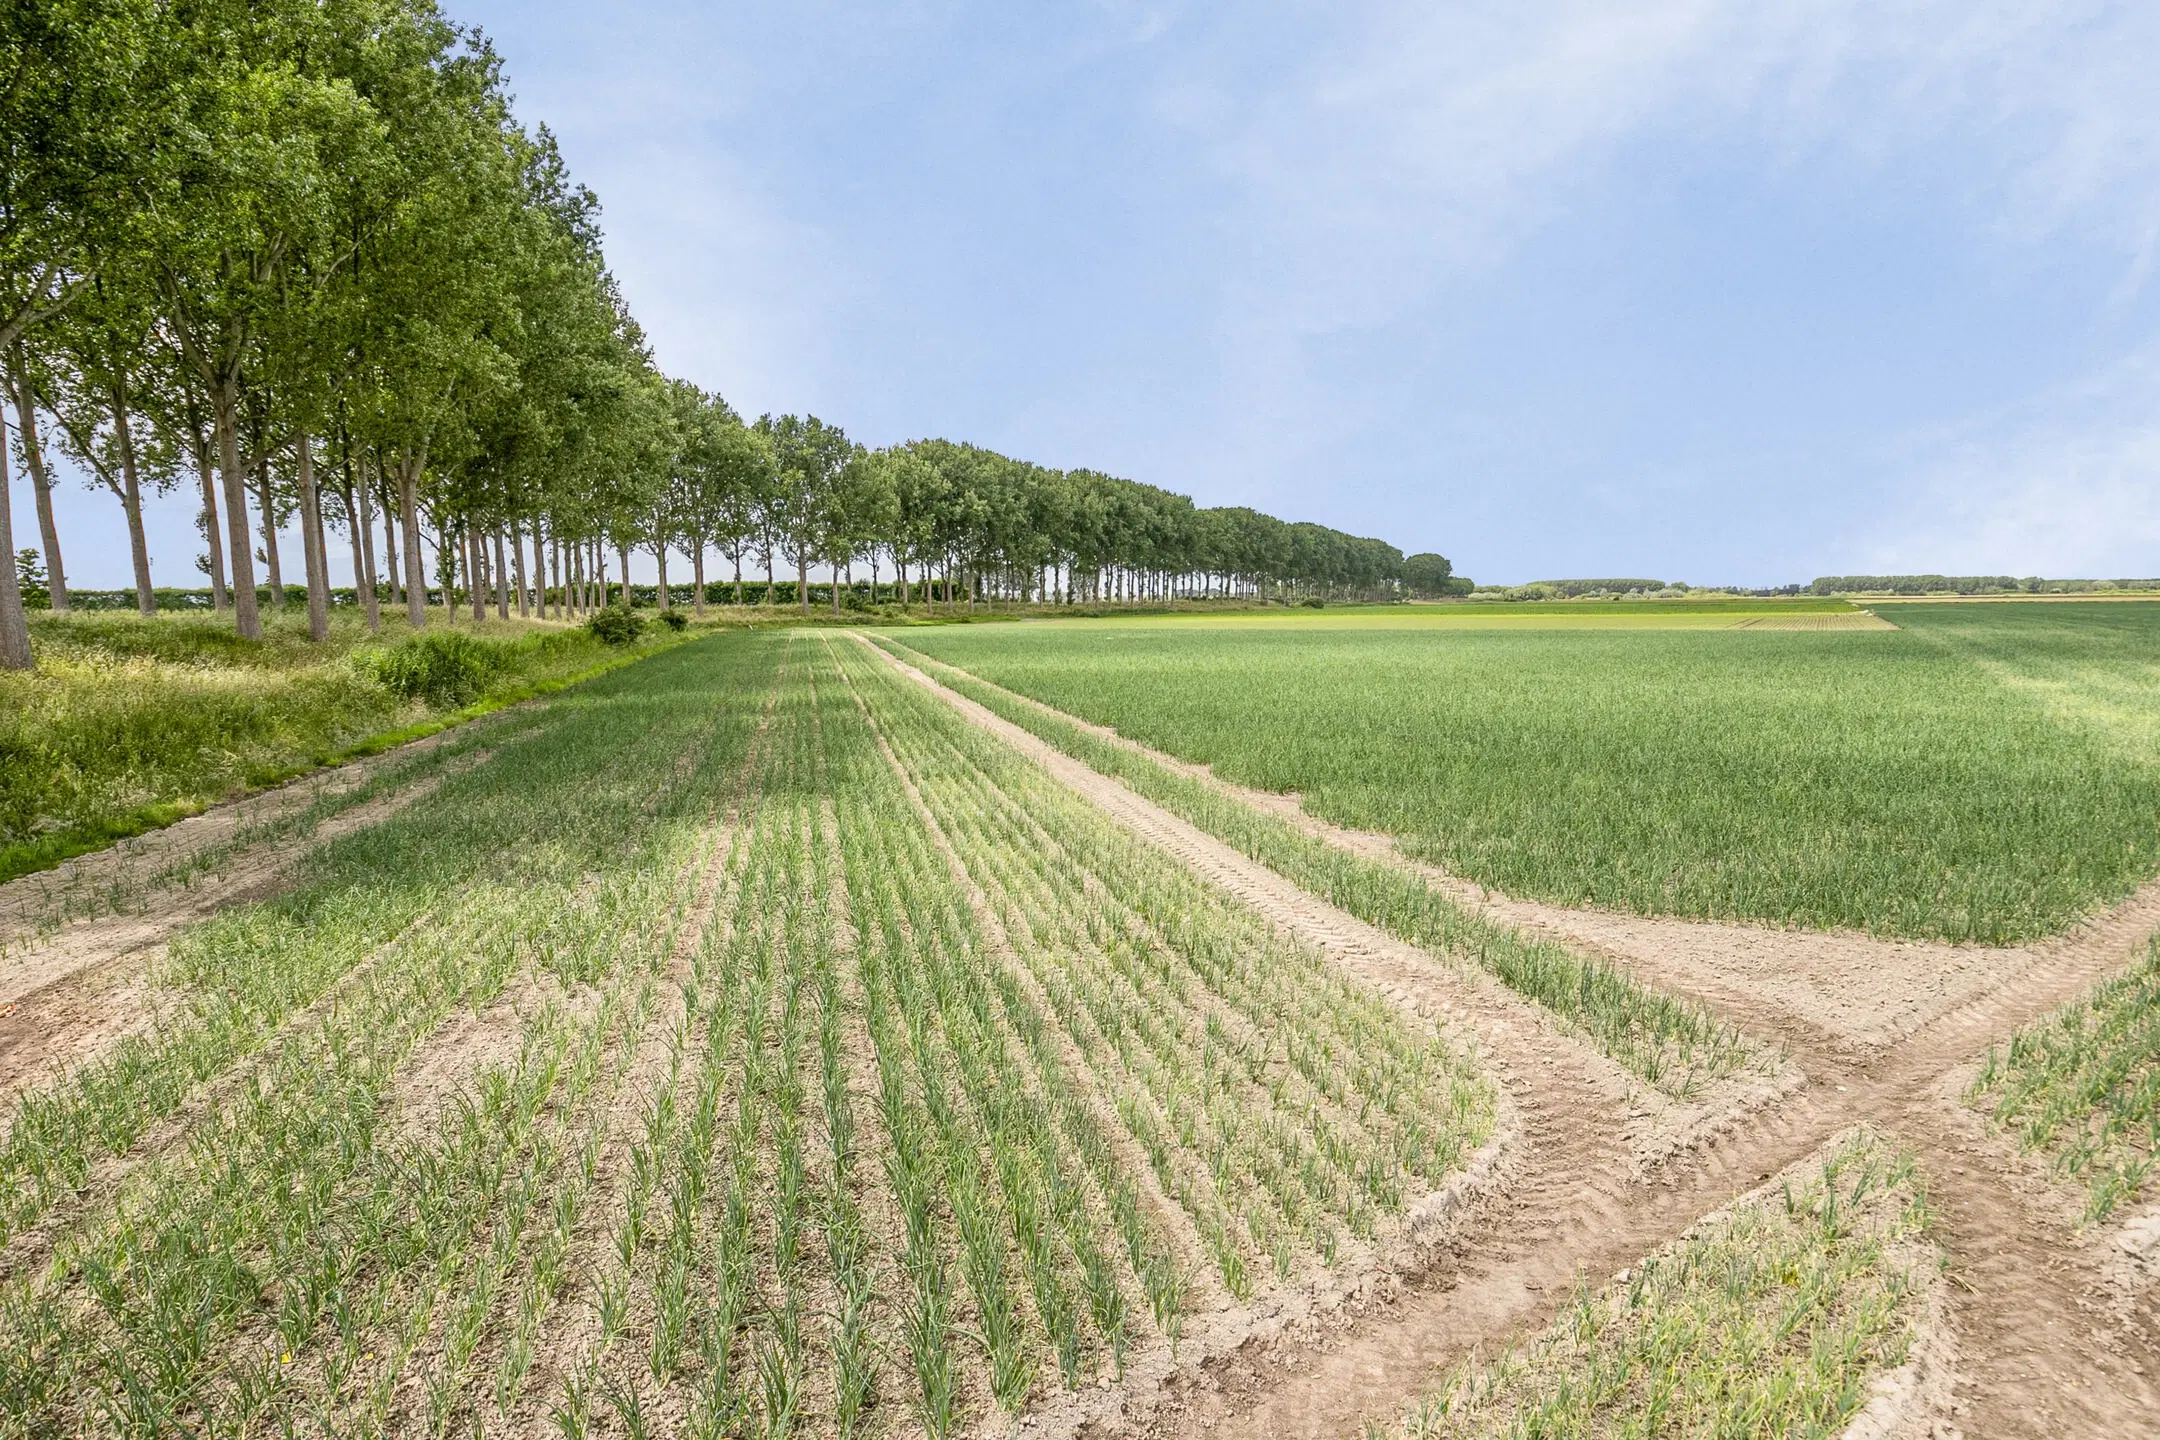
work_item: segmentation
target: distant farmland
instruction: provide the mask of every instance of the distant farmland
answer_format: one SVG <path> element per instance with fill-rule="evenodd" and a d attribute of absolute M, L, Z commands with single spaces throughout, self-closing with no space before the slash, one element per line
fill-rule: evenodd
<path fill-rule="evenodd" d="M 2160 692 L 2147 677 L 2160 659 L 2160 604 L 1879 605 L 1897 633 L 1703 633 L 1708 617 L 1682 612 L 1686 633 L 1584 631 L 1600 614 L 1508 617 L 1504 632 L 1446 614 L 1347 625 L 1311 620 L 977 628 L 911 632 L 910 645 L 1260 789 L 1297 792 L 1310 812 L 1348 826 L 1400 835 L 1411 854 L 1508 893 L 1566 904 L 1998 943 L 2044 935 L 2117 898 L 2160 866 L 2160 753 L 2144 746 L 2160 716 Z"/>

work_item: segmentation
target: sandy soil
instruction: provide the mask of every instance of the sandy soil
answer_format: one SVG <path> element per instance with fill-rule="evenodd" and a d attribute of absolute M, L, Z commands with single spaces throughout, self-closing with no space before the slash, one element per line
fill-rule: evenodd
<path fill-rule="evenodd" d="M 2082 1243 L 2049 1186 L 2007 1174 L 1979 1116 L 1958 1102 L 1955 1079 L 1993 1042 L 2132 962 L 2160 921 L 2160 887 L 2148 887 L 2104 919 L 2030 950 L 1989 952 L 1667 921 L 1631 923 L 1575 911 L 1494 910 L 1621 956 L 1655 982 L 1676 981 L 1755 1034 L 1778 1039 L 1805 1080 L 1752 1107 L 1747 1096 L 1686 1145 L 1658 1144 L 1672 1117 L 1639 1115 L 1641 1097 L 1604 1062 L 1503 990 L 1381 936 L 1172 815 L 889 656 L 884 657 L 1128 825 L 1391 995 L 1421 1010 L 1437 1004 L 1469 1026 L 1523 1119 L 1520 1154 L 1504 1187 L 1466 1207 L 1434 1262 L 1352 1326 L 1183 1369 L 1166 1380 L 1167 1401 L 1101 1427 L 1164 1435 L 1341 1437 L 1397 1415 L 1439 1368 L 1520 1338 L 1549 1321 L 1579 1275 L 1611 1275 L 1856 1123 L 1871 1123 L 1918 1155 L 1949 1261 L 1948 1324 L 1959 1337 L 1954 1381 L 1932 1387 L 1917 1416 L 1903 1406 L 1892 1433 L 2057 1437 L 2160 1434 L 2160 1343 L 2147 1306 L 2110 1301 L 2143 1273 L 2144 1231 L 2122 1231 L 2134 1248 Z"/>
<path fill-rule="evenodd" d="M 1517 928 L 1539 932 L 1614 963 L 1661 988 L 1698 997 L 1756 1032 L 1809 1045 L 1842 1041 L 1857 1049 L 1874 1050 L 1924 1027 L 1952 1010 L 2069 950 L 2132 947 L 2160 928 L 2160 878 L 2148 883 L 2116 907 L 2057 937 L 2029 946 L 1998 948 L 1925 941 L 1886 940 L 1855 932 L 1823 932 L 1574 908 L 1516 899 L 1404 855 L 1392 836 L 1335 825 L 1306 813 L 1297 794 L 1256 790 L 1221 779 L 1209 767 L 1181 760 L 1103 727 L 1005 690 L 1019 704 L 1033 706 L 1300 826 L 1309 833 L 1357 854 L 1413 870 L 1455 900 Z"/>
<path fill-rule="evenodd" d="M 13 950 L 0 940 L 0 1101 L 40 1084 L 105 1052 L 126 1035 L 148 1031 L 177 1001 L 154 980 L 166 943 L 180 928 L 226 908 L 275 895 L 303 855 L 323 843 L 371 825 L 429 795 L 445 777 L 439 770 L 297 833 L 270 823 L 295 816 L 322 795 L 343 793 L 366 781 L 368 774 L 339 775 L 334 786 L 318 777 L 223 807 L 116 848 L 68 862 L 80 868 L 45 891 L 31 886 L 50 875 L 24 877 L 0 889 L 0 926 L 13 919 Z M 65 905 L 123 882 L 131 886 L 127 909 L 52 922 L 54 901 Z M 189 867 L 214 860 L 214 868 L 198 872 Z M 249 827 L 267 827 L 250 843 Z"/>

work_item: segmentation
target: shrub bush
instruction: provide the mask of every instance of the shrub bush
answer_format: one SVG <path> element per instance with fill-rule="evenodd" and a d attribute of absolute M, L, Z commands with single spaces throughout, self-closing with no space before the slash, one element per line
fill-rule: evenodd
<path fill-rule="evenodd" d="M 1304 599 L 1301 603 L 1305 608 L 1323 609 L 1326 603 L 1322 597 L 1315 596 Z"/>
<path fill-rule="evenodd" d="M 658 618 L 660 622 L 671 630 L 678 633 L 686 629 L 689 623 L 689 618 L 679 610 L 671 608 L 659 613 Z"/>
<path fill-rule="evenodd" d="M 490 677 L 504 667 L 506 648 L 454 631 L 430 631 L 378 655 L 373 662 L 376 679 L 404 699 L 421 701 L 435 708 L 451 708 L 468 703 L 477 697 Z"/>
<path fill-rule="evenodd" d="M 596 612 L 586 623 L 586 628 L 594 637 L 611 646 L 632 643 L 642 632 L 644 621 L 625 606 L 613 605 Z"/>

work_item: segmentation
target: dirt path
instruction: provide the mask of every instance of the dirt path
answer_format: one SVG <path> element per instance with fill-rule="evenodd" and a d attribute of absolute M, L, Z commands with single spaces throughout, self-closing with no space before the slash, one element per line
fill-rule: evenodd
<path fill-rule="evenodd" d="M 441 768 L 306 827 L 298 823 L 317 801 L 349 794 L 392 764 L 432 750 L 453 732 L 442 732 L 406 748 L 223 806 L 145 836 L 0 886 L 0 1101 L 102 1053 L 125 1036 L 151 1028 L 170 999 L 159 994 L 151 975 L 167 941 L 184 926 L 235 905 L 269 897 L 283 887 L 300 859 L 324 843 L 374 824 L 431 794 L 451 771 Z M 485 751 L 457 759 L 461 769 L 484 760 Z"/>
<path fill-rule="evenodd" d="M 1691 972 L 1684 955 L 1641 968 L 1693 976 L 1692 991 L 1766 1026 L 1788 1042 L 1807 1085 L 1691 1146 L 1642 1166 L 1624 1135 L 1633 1115 L 1594 1057 L 1516 1002 L 1306 894 L 1254 861 L 884 652 L 886 660 L 1037 761 L 1068 786 L 1401 1002 L 1448 1007 L 1471 1025 L 1527 1123 L 1514 1182 L 1464 1218 L 1444 1256 L 1403 1288 L 1393 1306 L 1328 1344 L 1206 1374 L 1151 1427 L 1164 1434 L 1341 1437 L 1397 1414 L 1439 1368 L 1521 1337 L 1550 1319 L 1579 1276 L 1599 1282 L 1856 1122 L 1869 1121 L 1920 1155 L 1952 1266 L 1952 1322 L 1960 1352 L 1955 1421 L 1970 1435 L 2047 1437 L 2160 1435 L 2159 1349 L 2108 1295 L 2108 1246 L 2080 1245 L 2045 1188 L 2012 1184 L 1951 1080 L 1991 1043 L 2130 962 L 2159 917 L 2153 886 L 2098 924 L 2025 953 L 1888 1026 L 1859 1010 L 1850 1024 L 1829 1026 L 1818 1009 Z M 1798 937 L 1874 945 L 1855 937 Z"/>
<path fill-rule="evenodd" d="M 0 958 L 39 941 L 57 926 L 93 916 L 145 909 L 151 900 L 174 886 L 191 888 L 197 869 L 220 870 L 234 848 L 249 852 L 289 836 L 294 823 L 316 802 L 345 795 L 395 767 L 470 734 L 466 727 L 454 727 L 375 755 L 295 779 L 286 784 L 211 807 L 198 814 L 94 852 L 74 857 L 55 867 L 0 884 Z"/>
<path fill-rule="evenodd" d="M 1308 813 L 1297 794 L 1252 789 L 1092 722 L 971 675 L 973 682 L 1296 825 L 1307 833 L 1363 857 L 1411 869 L 1458 903 L 1518 929 L 1540 933 L 1612 962 L 1660 988 L 1702 999 L 1735 1021 L 1803 1048 L 1847 1042 L 1849 1049 L 1873 1049 L 1896 1041 L 2032 969 L 2098 947 L 2112 957 L 2160 931 L 2160 878 L 2146 883 L 2119 904 L 2054 938 L 2026 946 L 1998 947 L 1881 938 L 1858 932 L 1803 931 L 1758 924 L 1652 916 L 1515 899 L 1406 855 L 1394 836 L 1340 826 Z"/>

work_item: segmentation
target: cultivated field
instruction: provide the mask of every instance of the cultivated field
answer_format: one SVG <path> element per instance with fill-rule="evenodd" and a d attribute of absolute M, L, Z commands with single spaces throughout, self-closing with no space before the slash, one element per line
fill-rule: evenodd
<path fill-rule="evenodd" d="M 1311 1271 L 1360 1267 L 1492 1137 L 1496 1094 L 1465 1047 L 1409 1017 L 1121 830 L 848 642 L 800 637 L 668 656 L 547 711 L 473 736 L 493 753 L 374 828 L 327 843 L 278 902 L 226 913 L 143 958 L 146 1024 L 56 1082 L 22 1093 L 0 1159 L 4 1423 L 16 1431 L 306 1426 L 366 1433 L 627 1424 L 710 1431 L 951 1429 L 1109 1377 L 1180 1337 L 1189 1314 L 1215 1315 Z M 57 1002 L 49 986 L 16 1002 L 31 1014 Z"/>
<path fill-rule="evenodd" d="M 1259 789 L 1298 794 L 1308 812 L 1344 826 L 1400 836 L 1408 853 L 1517 898 L 1635 911 L 1998 944 L 2040 937 L 2125 896 L 2160 863 L 2160 604 L 1877 605 L 1896 632 L 1587 633 L 1577 612 L 1519 619 L 1505 632 L 1469 629 L 1450 619 L 1322 630 L 1311 621 L 1218 623 L 1203 630 L 1144 623 L 950 629 L 908 635 L 925 652 Z"/>
<path fill-rule="evenodd" d="M 1896 632 L 1494 631 L 1263 620 L 729 633 L 665 651 L 545 702 L 493 714 L 335 784 L 268 798 L 0 891 L 0 1434 L 1044 1435 L 1723 1435 L 2138 1434 L 2160 1409 L 2153 970 L 2160 897 L 2141 861 L 2156 814 L 2138 811 L 2154 629 L 2125 605 L 2090 620 L 2063 607 L 1895 614 Z M 1860 907 L 1887 938 L 1673 919 L 1686 905 L 1499 885 L 1417 831 L 1326 806 L 1387 793 L 1388 815 L 1483 814 L 1556 874 L 1630 874 L 1739 833 L 1728 880 L 1791 925 L 1834 898 L 1800 856 L 1875 844 Z M 1892 853 L 1955 821 L 1959 862 L 1928 890 Z M 2004 813 L 2024 818 L 2021 844 L 1976 841 Z M 2024 847 L 2064 843 L 2053 891 Z M 1336 746 L 1388 769 L 1363 785 L 1326 747 Z M 1737 810 L 1782 794 L 1784 828 Z M 1981 770 L 2016 794 L 1963 794 Z"/>

